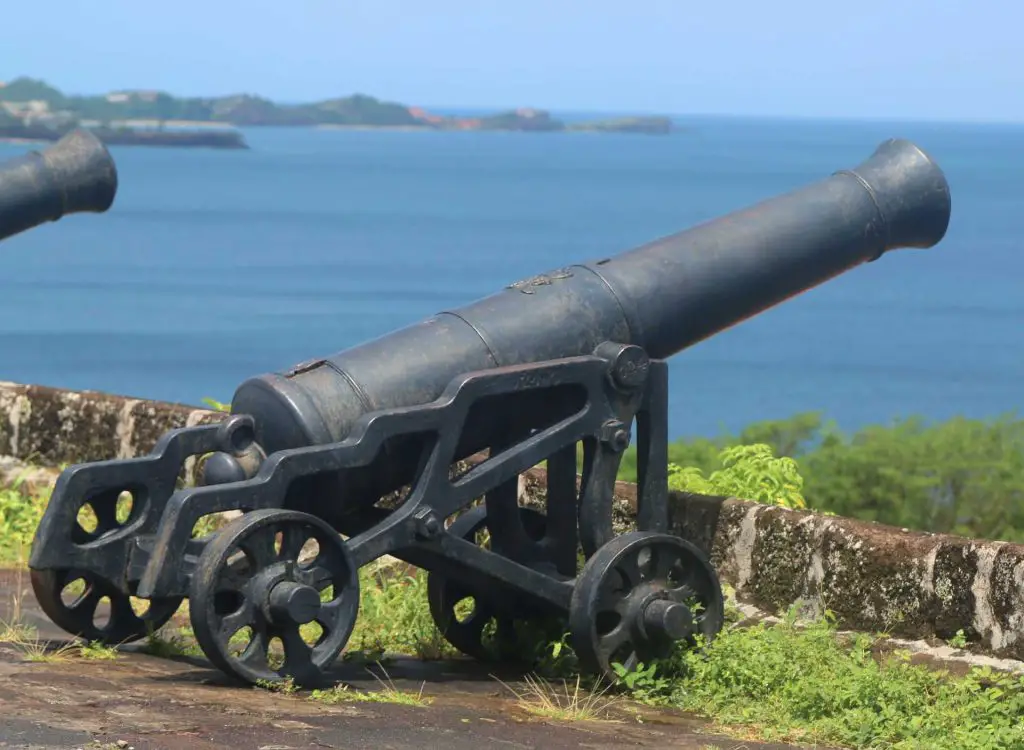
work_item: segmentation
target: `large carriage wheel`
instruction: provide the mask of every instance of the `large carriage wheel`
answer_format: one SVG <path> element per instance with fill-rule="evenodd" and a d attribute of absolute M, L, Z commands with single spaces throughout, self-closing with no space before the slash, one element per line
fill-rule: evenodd
<path fill-rule="evenodd" d="M 587 562 L 574 587 L 569 616 L 570 633 L 574 649 L 583 669 L 615 678 L 613 664 L 619 664 L 631 672 L 640 663 L 667 656 L 677 642 L 694 643 L 699 634 L 710 640 L 717 635 L 724 623 L 724 599 L 717 574 L 704 554 L 690 542 L 675 536 L 652 532 L 629 532 L 616 537 L 599 549 Z"/>
<path fill-rule="evenodd" d="M 515 607 L 498 607 L 493 600 L 474 592 L 470 587 L 432 571 L 427 578 L 427 592 L 429 608 L 434 622 L 446 640 L 460 652 L 480 661 L 519 660 L 525 655 L 517 651 L 517 624 L 530 623 L 530 616 L 516 616 Z M 487 509 L 481 505 L 473 508 L 459 516 L 448 529 L 449 533 L 480 545 L 484 542 L 481 536 L 487 529 Z M 520 508 L 524 530 L 533 541 L 542 540 L 546 532 L 546 516 L 538 511 L 528 508 Z"/>
<path fill-rule="evenodd" d="M 358 572 L 340 535 L 322 519 L 300 512 L 271 509 L 250 512 L 230 522 L 203 551 L 190 585 L 190 617 L 197 641 L 212 663 L 230 676 L 249 682 L 279 682 L 290 677 L 297 685 L 316 685 L 347 643 L 356 622 L 359 602 Z M 274 646 L 279 640 L 283 656 Z"/>
<path fill-rule="evenodd" d="M 67 632 L 90 642 L 117 645 L 139 640 L 156 631 L 170 620 L 183 602 L 183 596 L 139 601 L 146 604 L 145 612 L 139 613 L 133 606 L 131 597 L 123 593 L 108 581 L 90 572 L 71 569 L 51 570 L 31 570 L 30 577 L 33 591 L 42 610 L 57 625 Z M 98 622 L 103 616 L 100 605 L 105 598 L 109 603 L 109 615 L 103 625 Z"/>

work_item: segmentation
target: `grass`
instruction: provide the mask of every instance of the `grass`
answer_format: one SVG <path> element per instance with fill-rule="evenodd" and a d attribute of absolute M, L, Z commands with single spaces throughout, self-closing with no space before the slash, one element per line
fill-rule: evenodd
<path fill-rule="evenodd" d="M 563 721 L 606 720 L 615 704 L 629 699 L 649 705 L 684 709 L 710 718 L 715 728 L 741 741 L 754 739 L 880 750 L 1024 750 L 1024 678 L 978 668 L 959 676 L 911 663 L 907 652 L 881 654 L 878 635 L 841 636 L 829 615 L 810 622 L 797 622 L 795 609 L 780 623 L 738 628 L 735 610 L 723 634 L 703 650 L 678 653 L 602 689 L 574 673 L 572 652 L 563 641 L 535 644 L 543 657 L 521 688 L 510 689 L 520 709 L 535 716 Z M 455 654 L 432 623 L 426 602 L 424 572 L 383 579 L 361 570 L 362 602 L 357 624 L 344 659 L 381 664 L 389 652 L 434 660 Z M 0 490 L 0 566 L 21 566 L 47 498 L 17 487 Z M 0 639 L 19 648 L 29 661 L 115 658 L 117 650 L 89 644 L 52 645 L 40 642 L 21 621 L 19 600 L 11 603 L 12 622 L 0 624 Z M 311 693 L 307 698 L 324 703 L 351 701 L 428 705 L 430 699 L 419 693 L 397 690 L 388 676 L 377 690 L 357 690 L 345 685 Z M 167 627 L 144 642 L 147 650 L 158 656 L 201 655 L 188 628 Z M 286 695 L 295 691 L 287 683 L 268 687 Z M 960 647 L 964 639 L 960 633 L 950 643 Z"/>
<path fill-rule="evenodd" d="M 702 653 L 681 653 L 632 686 L 634 695 L 654 705 L 669 705 L 712 717 L 719 726 L 744 739 L 826 744 L 855 748 L 992 750 L 1024 747 L 1024 678 L 977 667 L 962 677 L 911 663 L 907 651 L 879 655 L 879 637 L 862 634 L 841 639 L 830 615 L 803 624 L 797 621 L 795 607 L 781 624 L 728 628 Z"/>
<path fill-rule="evenodd" d="M 426 604 L 426 575 L 418 571 L 414 575 L 388 576 L 377 576 L 364 569 L 360 571 L 361 598 L 359 616 L 348 646 L 351 658 L 379 661 L 387 653 L 408 654 L 425 660 L 436 660 L 453 656 L 457 653 L 443 637 L 434 624 Z"/>
<path fill-rule="evenodd" d="M 24 594 L 25 586 L 23 576 L 24 567 L 19 567 L 17 576 L 14 583 L 14 590 L 10 597 L 10 620 L 0 621 L 0 643 L 6 644 L 17 650 L 26 661 L 51 663 L 65 661 L 75 657 L 87 660 L 115 660 L 119 655 L 116 648 L 97 643 L 82 643 L 75 641 L 64 643 L 53 643 L 39 639 L 36 629 L 23 622 L 22 598 Z"/>
<path fill-rule="evenodd" d="M 23 567 L 25 563 L 24 551 L 28 549 L 49 498 L 49 492 L 30 492 L 22 476 L 9 486 L 0 488 L 0 567 Z"/>
<path fill-rule="evenodd" d="M 609 711 L 624 702 L 620 699 L 606 697 L 606 693 L 612 688 L 610 684 L 604 687 L 594 686 L 590 689 L 584 689 L 581 675 L 576 675 L 573 686 L 566 680 L 562 680 L 562 690 L 557 689 L 549 680 L 537 675 L 527 675 L 524 679 L 526 687 L 522 690 L 517 690 L 498 680 L 507 689 L 515 696 L 518 707 L 529 714 L 539 717 L 569 722 L 584 721 L 609 721 Z"/>
<path fill-rule="evenodd" d="M 386 682 L 370 670 L 366 670 L 379 682 L 380 690 L 368 691 L 355 690 L 348 685 L 340 684 L 326 690 L 313 690 L 310 694 L 309 699 L 318 702 L 328 704 L 335 704 L 343 702 L 358 702 L 383 703 L 423 707 L 430 705 L 432 699 L 423 695 L 425 684 L 421 684 L 419 692 L 414 692 L 398 690 L 384 668 L 378 663 L 386 678 Z"/>

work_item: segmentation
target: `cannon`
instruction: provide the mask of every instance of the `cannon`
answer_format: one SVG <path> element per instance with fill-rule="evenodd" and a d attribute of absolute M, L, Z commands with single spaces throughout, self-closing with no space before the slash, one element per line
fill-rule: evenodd
<path fill-rule="evenodd" d="M 104 213 L 112 206 L 118 187 L 116 166 L 108 151 L 96 136 L 86 130 L 78 129 L 70 132 L 54 144 L 40 152 L 34 151 L 0 164 L 0 241 L 50 221 L 56 221 L 69 214 L 86 212 Z"/>
<path fill-rule="evenodd" d="M 358 615 L 361 568 L 387 554 L 427 571 L 429 609 L 441 632 L 458 651 L 478 659 L 501 657 L 517 628 L 544 621 L 561 623 L 584 670 L 604 675 L 714 638 L 724 624 L 721 584 L 705 552 L 670 529 L 668 497 L 668 357 L 770 307 L 897 248 L 930 248 L 947 232 L 952 204 L 947 180 L 930 156 L 909 141 L 887 140 L 860 166 L 618 255 L 562 268 L 511 284 L 500 292 L 329 357 L 318 358 L 240 383 L 223 422 L 171 430 L 144 456 L 70 466 L 60 476 L 35 536 L 29 565 L 35 595 L 46 614 L 70 634 L 111 644 L 141 638 L 168 621 L 187 597 L 195 638 L 214 666 L 241 682 L 293 680 L 302 686 L 320 682 L 351 636 Z M 635 431 L 639 486 L 634 530 L 617 533 L 612 524 L 614 479 Z M 519 503 L 519 476 L 546 461 L 547 492 L 543 510 Z M 210 532 L 200 521 L 230 511 L 234 517 Z M 97 602 L 110 600 L 109 619 L 96 622 Z M 186 483 L 187 466 L 197 467 L 198 481 Z M 80 582 L 71 600 L 61 595 L 74 580 Z M 94 516 L 87 526 L 78 519 L 86 506 Z"/>

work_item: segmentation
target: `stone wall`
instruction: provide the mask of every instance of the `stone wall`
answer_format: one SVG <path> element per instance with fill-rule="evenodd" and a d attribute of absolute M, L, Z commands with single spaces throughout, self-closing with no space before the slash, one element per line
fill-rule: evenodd
<path fill-rule="evenodd" d="M 213 422 L 222 419 L 224 415 L 214 411 L 184 405 L 130 398 L 91 391 L 71 391 L 35 385 L 25 385 L 0 381 L 0 455 L 46 467 L 58 467 L 65 464 L 138 456 L 149 452 L 163 434 L 170 429 Z"/>
<path fill-rule="evenodd" d="M 1024 546 L 917 532 L 810 512 L 794 511 L 734 499 L 673 493 L 670 504 L 672 530 L 706 550 L 724 582 L 734 587 L 738 601 L 772 614 L 798 603 L 811 614 L 826 607 L 836 614 L 840 627 L 916 639 L 948 639 L 963 629 L 975 651 L 1007 658 L 1024 659 Z M 224 415 L 204 409 L 89 392 L 72 392 L 43 387 L 0 383 L 0 455 L 45 466 L 146 454 L 164 432 L 174 427 L 218 421 Z M 615 525 L 620 531 L 629 527 L 636 505 L 636 486 L 617 483 Z M 545 474 L 536 468 L 520 478 L 520 496 L 523 504 L 543 504 Z"/>
<path fill-rule="evenodd" d="M 709 555 L 723 582 L 735 588 L 737 601 L 768 613 L 779 613 L 797 604 L 804 615 L 817 615 L 825 608 L 836 614 L 838 626 L 849 630 L 888 633 L 894 636 L 931 642 L 949 639 L 962 629 L 973 651 L 1009 659 L 1024 660 L 1024 545 L 919 532 L 807 511 L 796 511 L 737 499 L 672 492 L 669 505 L 671 531 L 695 543 Z M 636 508 L 636 485 L 619 482 L 616 487 L 615 524 L 619 532 L 628 528 Z M 545 472 L 534 468 L 520 479 L 521 501 L 526 505 L 543 503 Z"/>

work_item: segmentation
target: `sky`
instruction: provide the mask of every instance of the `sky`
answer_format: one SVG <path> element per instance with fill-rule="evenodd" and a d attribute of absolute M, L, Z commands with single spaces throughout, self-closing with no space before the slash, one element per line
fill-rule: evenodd
<path fill-rule="evenodd" d="M 482 108 L 533 106 L 559 111 L 1024 122 L 1024 4 L 1008 0 L 767 0 L 714 0 L 697 3 L 675 0 L 183 0 L 151 3 L 123 0 L 61 0 L 55 3 L 5 2 L 0 50 L 0 81 L 22 75 L 43 78 L 68 93 L 99 93 L 122 88 L 157 88 L 176 95 L 261 94 L 277 101 L 311 101 L 359 92 L 419 106 Z"/>

